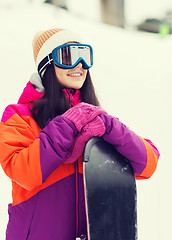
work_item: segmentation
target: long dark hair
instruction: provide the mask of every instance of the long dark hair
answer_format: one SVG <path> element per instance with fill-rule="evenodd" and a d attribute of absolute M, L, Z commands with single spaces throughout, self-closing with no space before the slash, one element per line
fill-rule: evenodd
<path fill-rule="evenodd" d="M 52 119 L 58 115 L 60 115 L 70 108 L 69 104 L 62 89 L 64 88 L 59 82 L 56 76 L 53 63 L 46 70 L 42 79 L 42 83 L 45 89 L 45 93 L 43 97 L 33 102 L 31 112 L 34 119 L 37 123 L 41 129 L 45 127 L 49 119 Z M 86 79 L 82 87 L 79 89 L 81 94 L 81 101 L 84 102 L 92 104 L 96 106 L 100 105 L 95 93 L 94 87 L 90 76 L 89 70 L 88 69 Z"/>

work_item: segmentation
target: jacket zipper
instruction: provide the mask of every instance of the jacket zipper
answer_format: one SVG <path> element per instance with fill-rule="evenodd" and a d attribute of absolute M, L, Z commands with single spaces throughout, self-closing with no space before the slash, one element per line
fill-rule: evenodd
<path fill-rule="evenodd" d="M 73 107 L 72 101 L 73 99 L 73 95 L 75 94 L 76 90 L 73 89 L 72 88 L 70 93 L 69 89 L 66 89 L 67 92 L 69 97 L 69 106 L 70 108 Z"/>
<path fill-rule="evenodd" d="M 79 205 L 79 195 L 78 180 L 78 159 L 75 163 L 75 167 L 76 179 L 76 237 L 78 237 L 79 229 L 79 213 L 78 209 Z"/>
<path fill-rule="evenodd" d="M 75 163 L 75 167 L 76 181 L 75 180 L 76 184 L 76 238 L 78 237 L 79 229 L 79 209 L 78 211 L 79 205 L 79 193 L 78 178 L 78 158 L 77 161 Z M 73 97 L 74 91 L 73 93 L 69 93 L 71 92 L 67 89 L 66 90 L 69 96 L 69 104 L 70 108 L 73 107 L 71 96 L 72 95 Z"/>

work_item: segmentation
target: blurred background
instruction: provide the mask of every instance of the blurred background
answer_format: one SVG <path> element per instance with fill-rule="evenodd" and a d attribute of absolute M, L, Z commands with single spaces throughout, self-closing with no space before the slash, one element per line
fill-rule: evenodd
<path fill-rule="evenodd" d="M 0 108 L 0 117 L 8 104 L 16 103 L 31 74 L 36 71 L 32 51 L 32 39 L 37 31 L 55 27 L 69 28 L 81 35 L 85 42 L 91 44 L 94 50 L 94 66 L 90 71 L 101 105 L 108 113 L 118 117 L 124 123 L 139 135 L 145 138 L 151 139 L 158 148 L 161 154 L 157 170 L 149 180 L 137 181 L 138 203 L 138 240 L 158 240 L 171 239 L 172 192 L 171 183 L 172 156 L 171 152 L 172 116 L 172 0 L 61 0 L 0 0 L 0 63 L 1 69 Z M 4 240 L 6 227 L 8 220 L 8 205 L 11 201 L 11 183 L 0 167 L 0 240 Z"/>

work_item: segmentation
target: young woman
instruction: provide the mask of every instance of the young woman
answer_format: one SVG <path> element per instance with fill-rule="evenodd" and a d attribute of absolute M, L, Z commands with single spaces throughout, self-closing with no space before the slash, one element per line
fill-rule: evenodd
<path fill-rule="evenodd" d="M 17 104 L 7 106 L 3 114 L 0 129 L 0 146 L 1 156 L 0 160 L 3 170 L 12 181 L 12 194 L 13 202 L 9 206 L 9 220 L 6 233 L 6 240 L 48 240 L 73 240 L 82 235 L 87 236 L 84 192 L 83 183 L 82 152 L 87 141 L 94 136 L 99 136 L 111 144 L 122 154 L 129 159 L 134 170 L 137 179 L 143 179 L 151 177 L 156 168 L 159 155 L 158 151 L 151 142 L 138 136 L 116 118 L 107 114 L 99 105 L 88 69 L 93 65 L 92 58 L 93 53 L 91 46 L 82 43 L 79 37 L 71 31 L 63 29 L 51 29 L 36 34 L 33 43 L 34 57 L 39 74 L 33 75 L 31 79 L 27 84 Z"/>

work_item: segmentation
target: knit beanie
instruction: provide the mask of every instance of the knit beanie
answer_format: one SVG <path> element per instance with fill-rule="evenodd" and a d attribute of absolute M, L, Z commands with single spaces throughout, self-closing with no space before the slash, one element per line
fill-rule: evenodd
<path fill-rule="evenodd" d="M 51 53 L 53 49 L 59 46 L 69 42 L 77 42 L 81 43 L 82 41 L 80 37 L 75 33 L 70 30 L 59 28 L 53 28 L 55 29 L 50 29 L 45 31 L 41 31 L 37 33 L 36 34 L 32 41 L 33 53 L 36 66 L 37 70 L 41 61 Z"/>

